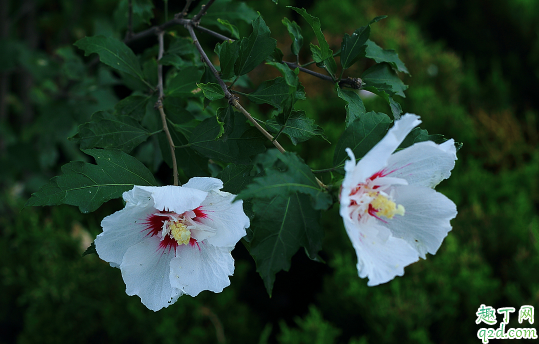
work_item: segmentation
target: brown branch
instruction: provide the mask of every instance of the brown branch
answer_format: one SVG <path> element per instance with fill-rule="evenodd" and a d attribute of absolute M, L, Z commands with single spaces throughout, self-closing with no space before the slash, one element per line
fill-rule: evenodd
<path fill-rule="evenodd" d="M 199 43 L 193 28 L 194 23 L 192 21 L 185 25 L 185 26 L 189 32 L 192 39 L 203 60 L 210 69 L 216 78 L 225 95 L 226 98 L 232 106 L 233 106 L 237 109 L 267 138 L 271 141 L 276 148 L 283 153 L 285 152 L 284 148 L 280 144 L 272 135 L 259 125 L 249 112 L 244 109 L 240 104 L 236 98 L 232 95 L 225 83 L 221 78 L 218 72 L 213 65 Z"/>
<path fill-rule="evenodd" d="M 159 97 L 156 106 L 159 111 L 162 122 L 163 130 L 166 136 L 170 147 L 173 171 L 174 184 L 175 186 L 179 185 L 177 163 L 175 153 L 175 146 L 169 130 L 167 122 L 166 115 L 164 111 L 162 101 L 164 96 L 163 83 L 163 70 L 162 66 L 159 62 L 163 56 L 164 52 L 164 30 L 158 33 L 159 48 L 158 57 L 158 83 Z"/>
<path fill-rule="evenodd" d="M 205 15 L 209 7 L 213 4 L 215 0 L 209 0 L 207 4 L 206 5 L 202 5 L 200 10 L 198 14 L 194 15 L 196 16 L 192 18 L 192 25 L 198 26 L 197 25 L 199 24 L 201 17 Z"/>

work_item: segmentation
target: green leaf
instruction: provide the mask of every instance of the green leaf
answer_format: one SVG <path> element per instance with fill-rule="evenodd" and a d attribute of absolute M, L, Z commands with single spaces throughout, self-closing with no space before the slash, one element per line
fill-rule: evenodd
<path fill-rule="evenodd" d="M 39 206 L 65 204 L 78 206 L 81 212 L 86 213 L 94 211 L 105 202 L 112 199 L 121 197 L 124 192 L 130 190 L 136 185 L 156 185 L 156 181 L 151 173 L 140 161 L 121 151 L 111 150 L 91 149 L 83 152 L 94 157 L 98 165 L 78 161 L 70 162 L 62 167 L 62 175 L 53 178 L 27 201 L 26 206 Z"/>
<path fill-rule="evenodd" d="M 225 191 L 236 195 L 246 188 L 251 182 L 254 177 L 250 175 L 253 169 L 253 165 L 239 165 L 229 164 L 222 170 L 218 176 L 219 179 L 223 181 L 223 191 Z"/>
<path fill-rule="evenodd" d="M 227 0 L 220 0 L 213 3 L 201 20 L 203 26 L 212 25 L 219 26 L 218 20 L 220 19 L 232 22 L 237 20 L 241 20 L 247 23 L 250 23 L 258 17 L 257 12 L 248 6 L 243 2 L 239 2 Z M 191 12 L 196 13 L 201 9 L 199 4 L 196 9 Z M 201 5 L 204 2 L 200 2 Z"/>
<path fill-rule="evenodd" d="M 168 84 L 165 90 L 165 95 L 170 96 L 193 95 L 193 91 L 198 88 L 197 84 L 200 80 L 204 71 L 194 66 L 190 66 L 182 70 L 179 70 L 177 74 L 169 80 Z"/>
<path fill-rule="evenodd" d="M 371 20 L 372 21 L 368 24 L 370 25 L 384 19 L 388 17 L 387 15 L 380 15 L 382 16 L 378 16 Z"/>
<path fill-rule="evenodd" d="M 282 62 L 284 55 L 281 50 L 277 47 L 276 47 L 273 52 L 267 59 L 267 61 L 282 63 Z"/>
<path fill-rule="evenodd" d="M 255 129 L 250 127 L 246 122 L 245 117 L 241 114 L 233 111 L 231 107 L 217 109 L 219 118 L 225 118 L 229 123 L 223 123 L 218 121 L 216 117 L 209 118 L 200 123 L 193 131 L 189 139 L 189 143 L 192 148 L 201 154 L 209 158 L 225 162 L 229 162 L 237 164 L 252 164 L 252 159 L 251 157 L 265 151 L 264 140 L 263 136 Z M 228 129 L 225 132 L 225 124 Z"/>
<path fill-rule="evenodd" d="M 229 32 L 234 39 L 239 39 L 239 31 L 237 27 L 233 25 L 227 20 L 221 19 L 217 19 L 217 21 L 220 25 L 221 28 Z"/>
<path fill-rule="evenodd" d="M 219 56 L 221 72 L 220 72 L 222 79 L 230 79 L 235 76 L 234 71 L 234 66 L 239 54 L 240 41 L 236 41 L 230 42 L 231 41 L 226 41 L 222 43 L 215 46 L 215 53 Z"/>
<path fill-rule="evenodd" d="M 416 127 L 408 134 L 397 150 L 403 149 L 408 147 L 416 143 L 426 141 L 432 141 L 438 144 L 440 144 L 448 140 L 440 134 L 429 135 L 427 130 Z"/>
<path fill-rule="evenodd" d="M 157 61 L 155 58 L 151 57 L 143 62 L 142 67 L 143 75 L 145 80 L 149 82 L 152 85 L 157 85 L 158 79 L 157 81 L 157 76 L 158 66 Z"/>
<path fill-rule="evenodd" d="M 95 36 L 91 37 L 86 37 L 73 44 L 84 51 L 86 56 L 96 52 L 100 57 L 100 61 L 113 68 L 123 72 L 127 73 L 144 81 L 141 67 L 137 58 L 131 49 L 122 42 L 111 37 L 99 36 Z"/>
<path fill-rule="evenodd" d="M 168 123 L 171 124 L 176 131 L 180 133 L 186 137 L 189 137 L 192 133 L 195 128 L 199 125 L 200 121 L 195 120 L 190 121 L 179 124 L 177 124 L 172 122 Z"/>
<path fill-rule="evenodd" d="M 309 196 L 296 192 L 287 196 L 276 196 L 270 199 L 258 199 L 253 204 L 253 212 L 257 215 L 251 224 L 254 234 L 250 244 L 250 252 L 256 262 L 257 270 L 264 282 L 267 292 L 271 296 L 276 273 L 282 270 L 289 271 L 292 256 L 303 246 L 310 259 L 315 259 L 322 246 L 323 230 L 319 224 L 320 212 L 313 209 L 309 201 Z"/>
<path fill-rule="evenodd" d="M 298 156 L 293 153 L 288 152 L 282 153 L 272 148 L 265 153 L 257 156 L 256 162 L 264 171 L 266 175 L 255 178 L 251 184 L 237 196 L 238 199 L 259 198 L 271 198 L 279 195 L 284 196 L 288 196 L 295 192 L 298 192 L 310 195 L 315 209 L 326 209 L 332 204 L 332 200 L 331 196 L 323 191 L 311 170 Z"/>
<path fill-rule="evenodd" d="M 395 70 L 399 72 L 403 72 L 409 75 L 410 74 L 403 62 L 399 58 L 397 53 L 393 50 L 387 50 L 383 49 L 371 40 L 367 40 L 366 45 L 365 57 L 373 59 L 378 63 L 386 62 L 390 64 Z"/>
<path fill-rule="evenodd" d="M 348 156 L 344 149 L 349 148 L 354 152 L 356 159 L 360 159 L 385 136 L 388 130 L 389 126 L 392 122 L 386 114 L 373 112 L 369 112 L 352 122 L 344 132 L 337 143 L 334 156 L 333 163 L 334 167 L 341 167 L 348 158 Z"/>
<path fill-rule="evenodd" d="M 330 48 L 322 32 L 319 18 L 309 15 L 305 9 L 288 6 L 302 16 L 312 28 L 318 41 L 319 46 L 313 45 L 311 42 L 310 47 L 314 60 L 318 66 L 327 70 L 330 75 L 334 76 L 336 71 L 336 63 L 333 56 L 333 52 Z"/>
<path fill-rule="evenodd" d="M 365 55 L 365 44 L 370 34 L 370 26 L 364 26 L 355 30 L 351 37 L 345 33 L 341 46 L 341 56 L 340 60 L 342 68 L 346 69 L 353 65 L 357 60 Z"/>
<path fill-rule="evenodd" d="M 151 96 L 133 94 L 123 99 L 114 106 L 115 113 L 120 116 L 128 116 L 138 121 L 142 120 L 146 112 L 146 106 L 151 97 Z"/>
<path fill-rule="evenodd" d="M 357 92 L 350 90 L 342 89 L 336 84 L 337 95 L 347 103 L 346 107 L 345 105 L 346 113 L 345 128 L 348 128 L 349 125 L 357 119 L 362 117 L 366 112 L 365 106 L 362 101 Z"/>
<path fill-rule="evenodd" d="M 397 120 L 400 118 L 400 114 L 403 112 L 401 107 L 399 103 L 393 99 L 393 97 L 386 93 L 386 92 L 375 87 L 364 87 L 363 89 L 367 91 L 369 91 L 379 96 L 385 100 L 388 104 L 390 108 L 395 120 Z"/>
<path fill-rule="evenodd" d="M 270 37 L 270 30 L 260 15 L 252 24 L 253 28 L 253 31 L 249 37 L 242 38 L 240 42 L 238 58 L 235 65 L 235 74 L 240 76 L 249 72 L 265 60 L 267 57 L 271 55 L 276 47 L 276 40 Z"/>
<path fill-rule="evenodd" d="M 274 62 L 267 62 L 266 65 L 268 65 L 272 66 L 276 68 L 281 72 L 285 79 L 286 83 L 290 86 L 297 88 L 300 84 L 298 76 L 299 72 L 299 67 L 294 70 L 290 69 L 290 67 L 284 63 Z"/>
<path fill-rule="evenodd" d="M 385 63 L 379 63 L 366 70 L 361 77 L 366 86 L 373 87 L 386 92 L 390 95 L 396 94 L 405 97 L 404 91 L 408 88 L 398 77 L 389 64 Z"/>
<path fill-rule="evenodd" d="M 301 27 L 294 21 L 291 22 L 287 17 L 283 18 L 282 23 L 286 26 L 290 36 L 292 38 L 292 42 L 291 49 L 293 54 L 297 56 L 299 53 L 303 44 L 303 37 L 301 33 Z"/>
<path fill-rule="evenodd" d="M 275 107 L 280 111 L 283 109 L 283 104 L 286 99 L 294 92 L 283 77 L 279 77 L 272 80 L 266 81 L 261 84 L 256 91 L 249 94 L 247 94 L 248 99 L 258 104 L 269 104 Z"/>
<path fill-rule="evenodd" d="M 78 134 L 73 138 L 79 140 L 81 149 L 97 148 L 114 149 L 120 149 L 127 153 L 144 141 L 152 134 L 144 128 L 135 120 L 129 117 L 113 115 L 103 111 L 99 111 L 92 115 L 91 121 L 79 126 Z"/>
<path fill-rule="evenodd" d="M 194 57 L 198 55 L 198 51 L 191 39 L 187 38 L 174 36 L 170 36 L 171 42 L 165 54 L 162 59 L 164 59 L 168 56 L 177 56 L 184 57 L 189 59 L 193 59 Z"/>
<path fill-rule="evenodd" d="M 306 141 L 315 136 L 319 136 L 327 141 L 322 128 L 315 124 L 314 120 L 306 117 L 304 111 L 292 111 L 291 116 L 286 121 L 284 125 L 280 125 L 276 120 L 272 119 L 266 122 L 266 127 L 269 132 L 273 134 L 281 132 L 287 135 L 294 145 Z"/>
<path fill-rule="evenodd" d="M 225 96 L 224 92 L 220 85 L 214 83 L 210 83 L 202 84 L 204 83 L 200 83 L 196 85 L 203 90 L 203 92 L 205 97 L 212 101 L 224 98 Z"/>
<path fill-rule="evenodd" d="M 322 32 L 319 18 L 309 15 L 305 9 L 288 6 L 286 6 L 295 11 L 303 17 L 312 28 L 318 41 L 320 50 L 320 57 L 322 61 L 331 57 L 333 53 L 328 44 Z"/>

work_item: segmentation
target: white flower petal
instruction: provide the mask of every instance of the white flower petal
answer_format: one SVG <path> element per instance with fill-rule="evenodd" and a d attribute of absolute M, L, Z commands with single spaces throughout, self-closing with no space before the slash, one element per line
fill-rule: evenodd
<path fill-rule="evenodd" d="M 155 210 L 149 193 L 136 187 L 128 192 L 125 192 L 123 196 L 127 203 L 125 208 L 110 215 L 104 218 L 101 223 L 103 230 L 95 239 L 96 250 L 100 258 L 108 262 L 114 267 L 119 267 L 125 253 L 129 247 L 134 245 L 141 241 L 147 234 L 145 230 L 147 226 L 144 222 Z"/>
<path fill-rule="evenodd" d="M 410 246 L 406 241 L 392 236 L 388 229 L 378 224 L 374 218 L 366 222 L 358 224 L 349 219 L 345 218 L 344 222 L 346 230 L 355 249 L 358 259 L 357 267 L 359 276 L 362 278 L 369 277 L 368 285 L 373 286 L 391 281 L 396 276 L 402 276 L 404 273 L 404 267 L 419 260 L 417 251 Z"/>
<path fill-rule="evenodd" d="M 451 229 L 450 220 L 456 216 L 457 212 L 455 204 L 444 195 L 430 188 L 414 185 L 416 186 L 397 186 L 393 189 L 394 193 L 393 196 L 396 203 L 404 205 L 405 211 L 404 217 L 397 215 L 392 219 L 388 220 L 387 226 L 395 237 L 404 239 L 418 251 L 421 258 L 425 258 L 425 253 L 435 254 L 441 245 L 443 240 Z"/>
<path fill-rule="evenodd" d="M 184 187 L 201 190 L 207 192 L 215 190 L 219 190 L 223 187 L 223 183 L 220 179 L 208 177 L 193 177 L 186 183 L 182 186 Z"/>
<path fill-rule="evenodd" d="M 240 239 L 246 235 L 246 229 L 250 224 L 249 219 L 245 214 L 243 210 L 243 202 L 240 200 L 232 203 L 236 195 L 225 192 L 218 191 L 216 192 L 210 192 L 207 197 L 201 205 L 200 210 L 207 216 L 200 219 L 200 223 L 206 226 L 214 229 L 215 235 L 208 238 L 208 243 L 215 246 L 224 247 L 233 247 Z"/>
<path fill-rule="evenodd" d="M 391 172 L 388 176 L 406 179 L 410 185 L 419 185 L 433 188 L 443 180 L 449 178 L 451 171 L 455 166 L 456 154 L 456 148 L 452 139 L 440 145 L 431 141 L 421 142 L 415 144 L 392 155 L 389 159 L 386 172 Z"/>
<path fill-rule="evenodd" d="M 198 207 L 207 196 L 207 192 L 195 189 L 185 187 L 168 185 L 169 186 L 156 187 L 140 186 L 138 187 L 149 192 L 152 194 L 152 198 L 154 202 L 154 207 L 158 210 L 171 211 L 180 214 Z"/>
<path fill-rule="evenodd" d="M 156 311 L 173 304 L 182 294 L 181 290 L 171 286 L 169 277 L 171 260 L 174 256 L 174 250 L 163 249 L 159 248 L 159 239 L 156 237 L 150 237 L 131 247 L 126 252 L 120 268 L 122 272 L 122 276 L 126 285 L 126 293 L 129 295 L 138 295 L 145 306 L 151 310 Z"/>
<path fill-rule="evenodd" d="M 420 124 L 419 116 L 412 114 L 405 114 L 398 120 L 394 122 L 394 126 L 390 128 L 386 135 L 359 161 L 355 167 L 348 163 L 345 163 L 346 176 L 343 184 L 347 186 L 365 182 L 369 177 L 385 168 L 391 155 L 398 147 L 413 128 Z M 348 149 L 347 151 L 355 165 L 355 158 Z"/>
<path fill-rule="evenodd" d="M 211 246 L 206 240 L 193 245 L 182 245 L 177 247 L 176 252 L 176 257 L 170 263 L 170 284 L 173 286 L 194 297 L 204 290 L 212 291 L 217 293 L 221 291 L 230 284 L 229 276 L 233 275 L 234 269 L 234 261 L 230 252 L 231 248 Z"/>

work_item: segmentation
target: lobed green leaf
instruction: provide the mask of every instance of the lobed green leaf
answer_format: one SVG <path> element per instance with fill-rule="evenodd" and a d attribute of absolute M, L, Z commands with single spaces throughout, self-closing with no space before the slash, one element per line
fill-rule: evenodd
<path fill-rule="evenodd" d="M 363 102 L 356 91 L 341 89 L 337 84 L 336 87 L 337 93 L 339 98 L 343 99 L 347 104 L 345 107 L 346 112 L 345 127 L 346 129 L 353 122 L 357 119 L 363 116 L 366 112 Z"/>
<path fill-rule="evenodd" d="M 388 63 L 379 63 L 366 70 L 361 77 L 366 86 L 370 87 L 374 87 L 378 89 L 386 92 L 390 95 L 396 94 L 405 97 L 404 91 L 409 87 L 401 81 Z"/>
<path fill-rule="evenodd" d="M 230 79 L 235 76 L 234 71 L 234 66 L 239 54 L 240 41 L 225 41 L 215 46 L 215 53 L 219 56 L 221 72 L 220 73 L 223 79 Z"/>
<path fill-rule="evenodd" d="M 92 148 L 118 149 L 128 153 L 137 146 L 149 137 L 151 133 L 143 127 L 135 120 L 127 116 L 117 116 L 104 111 L 100 111 L 93 114 L 90 122 L 80 125 L 77 134 L 73 137 L 80 142 L 80 147 L 82 150 Z"/>
<path fill-rule="evenodd" d="M 213 83 L 208 83 L 204 84 L 202 83 L 198 83 L 197 85 L 203 92 L 205 97 L 211 101 L 212 101 L 224 98 L 225 96 L 224 92 L 220 85 Z"/>
<path fill-rule="evenodd" d="M 298 156 L 293 153 L 288 152 L 282 153 L 277 150 L 273 149 L 257 156 L 256 162 L 266 174 L 260 177 L 255 178 L 251 184 L 237 196 L 238 199 L 259 198 L 269 198 L 280 195 L 287 196 L 295 192 L 307 194 L 311 196 L 314 209 L 326 209 L 332 204 L 332 200 L 331 196 L 323 191 L 311 170 Z"/>
<path fill-rule="evenodd" d="M 240 76 L 249 72 L 265 60 L 269 56 L 273 53 L 276 46 L 276 40 L 270 37 L 270 30 L 260 15 L 252 24 L 253 30 L 250 36 L 242 38 L 239 45 L 238 57 L 236 61 L 234 70 L 236 75 Z"/>
<path fill-rule="evenodd" d="M 133 94 L 119 101 L 114 107 L 115 114 L 122 116 L 128 116 L 138 121 L 142 120 L 146 112 L 146 108 L 147 104 L 151 98 L 151 95 L 143 95 Z"/>
<path fill-rule="evenodd" d="M 84 51 L 86 56 L 96 52 L 100 57 L 100 61 L 108 65 L 113 68 L 138 78 L 144 80 L 141 67 L 137 58 L 131 49 L 124 43 L 116 39 L 99 35 L 100 36 L 86 37 L 73 44 Z"/>
<path fill-rule="evenodd" d="M 386 50 L 382 48 L 372 41 L 367 39 L 366 46 L 365 57 L 373 59 L 378 63 L 385 62 L 390 64 L 395 70 L 399 72 L 403 72 L 409 75 L 410 74 L 403 62 L 399 58 L 397 53 L 393 50 Z"/>
<path fill-rule="evenodd" d="M 287 135 L 294 145 L 308 140 L 315 136 L 319 136 L 327 141 L 322 128 L 315 124 L 314 120 L 306 116 L 304 111 L 292 111 L 291 116 L 287 118 L 283 125 L 279 124 L 275 119 L 268 120 L 266 123 L 266 127 L 269 132 L 273 134 L 281 132 Z"/>
<path fill-rule="evenodd" d="M 341 49 L 340 62 L 343 69 L 347 69 L 357 61 L 357 60 L 365 55 L 366 43 L 370 34 L 370 26 L 368 25 L 359 28 L 355 30 L 352 36 L 345 34 L 341 45 Z"/>
<path fill-rule="evenodd" d="M 257 215 L 251 224 L 253 235 L 250 244 L 250 252 L 256 262 L 257 270 L 264 282 L 267 292 L 271 296 L 276 273 L 282 270 L 289 271 L 292 256 L 303 246 L 310 259 L 316 259 L 318 251 L 322 248 L 323 231 L 319 223 L 320 212 L 312 208 L 309 196 L 295 191 L 289 195 L 279 195 L 266 199 L 257 199 L 253 201 L 253 212 Z"/>
<path fill-rule="evenodd" d="M 90 149 L 83 152 L 94 157 L 97 164 L 96 165 L 79 161 L 70 162 L 62 167 L 62 175 L 53 178 L 29 199 L 25 206 L 37 206 L 65 204 L 78 206 L 81 212 L 86 213 L 94 211 L 105 202 L 111 199 L 122 197 L 123 192 L 132 189 L 134 185 L 157 185 L 152 174 L 143 164 L 133 157 L 121 151 L 113 150 Z"/>
<path fill-rule="evenodd" d="M 179 70 L 177 74 L 167 81 L 168 83 L 165 89 L 165 95 L 170 96 L 178 96 L 193 95 L 193 91 L 194 91 L 198 88 L 197 84 L 200 80 L 204 71 L 195 66 L 190 66 L 184 69 Z"/>
<path fill-rule="evenodd" d="M 291 49 L 293 54 L 297 56 L 299 53 L 303 44 L 303 37 L 301 31 L 301 27 L 294 21 L 290 21 L 287 17 L 283 18 L 282 22 L 286 27 L 292 40 L 292 42 Z"/>
<path fill-rule="evenodd" d="M 285 78 L 279 77 L 272 80 L 265 81 L 253 92 L 247 95 L 248 99 L 258 104 L 269 104 L 281 111 L 283 107 L 283 104 L 287 98 L 289 98 L 294 91 L 287 83 Z"/>

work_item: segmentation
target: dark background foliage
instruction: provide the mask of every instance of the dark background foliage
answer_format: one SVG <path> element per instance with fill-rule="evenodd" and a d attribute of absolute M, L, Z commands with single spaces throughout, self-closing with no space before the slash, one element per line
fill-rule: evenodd
<path fill-rule="evenodd" d="M 204 292 L 195 298 L 184 296 L 174 305 L 157 313 L 146 310 L 137 297 L 127 297 L 119 270 L 110 268 L 95 255 L 80 256 L 99 231 L 101 218 L 123 207 L 120 200 L 110 201 L 93 214 L 82 215 L 75 207 L 22 208 L 25 200 L 70 160 L 87 159 L 69 139 L 94 111 L 108 109 L 131 92 L 115 76 L 95 65 L 91 80 L 83 80 L 84 68 L 72 54 L 82 57 L 81 52 L 68 47 L 83 36 L 114 31 L 119 22 L 115 15 L 116 1 L 22 1 L 0 1 L 0 161 L 2 194 L 0 200 L 0 343 L 212 343 L 226 341 L 230 343 L 478 343 L 475 312 L 481 304 L 502 307 L 539 306 L 539 151 L 537 87 L 539 76 L 539 9 L 536 1 L 447 1 L 399 0 L 363 1 L 341 0 L 315 1 L 246 1 L 262 14 L 284 54 L 290 54 L 290 39 L 281 21 L 285 16 L 302 24 L 307 43 L 315 39 L 297 13 L 287 10 L 284 5 L 303 7 L 319 18 L 331 48 L 339 48 L 344 32 L 349 33 L 384 13 L 390 17 L 372 26 L 371 38 L 384 48 L 395 49 L 413 76 L 400 76 L 410 86 L 401 102 L 403 110 L 421 115 L 424 128 L 464 143 L 452 177 L 437 188 L 456 203 L 460 214 L 452 221 L 453 229 L 437 254 L 406 268 L 405 275 L 381 286 L 370 288 L 357 275 L 355 254 L 344 232 L 337 209 L 331 209 L 322 218 L 325 234 L 323 263 L 311 262 L 302 251 L 293 258 L 291 271 L 279 273 L 270 299 L 246 249 L 239 244 L 234 253 L 237 268 L 231 285 L 220 294 Z M 301 73 L 308 99 L 297 104 L 323 127 L 330 142 L 336 142 L 343 128 L 344 104 L 333 92 L 331 84 Z M 292 147 L 313 168 L 327 168 L 333 152 L 322 138 Z M 254 84 L 276 71 L 261 67 L 249 73 Z M 389 112 L 386 104 L 377 99 L 367 99 L 366 108 Z M 156 1 L 156 24 L 164 21 L 164 2 Z M 268 109 L 244 102 L 256 116 L 263 116 Z M 169 17 L 183 6 L 183 2 L 169 2 Z M 138 53 L 155 42 L 139 41 L 133 48 Z M 360 63 L 346 72 L 351 76 L 369 67 Z M 169 172 L 164 166 L 154 168 L 160 178 L 168 178 Z M 517 322 L 514 315 L 509 327 L 538 327 Z M 143 160 L 143 152 L 138 155 L 150 168 L 153 160 Z"/>

